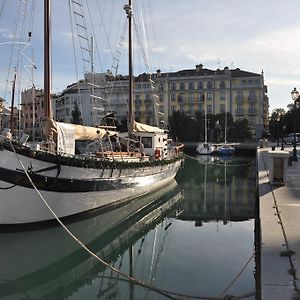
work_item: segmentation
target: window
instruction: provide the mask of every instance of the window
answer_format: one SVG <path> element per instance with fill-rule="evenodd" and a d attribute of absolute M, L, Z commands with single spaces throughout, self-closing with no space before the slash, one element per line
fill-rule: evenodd
<path fill-rule="evenodd" d="M 202 82 L 198 82 L 198 88 L 199 90 L 203 90 L 203 83 Z"/>
<path fill-rule="evenodd" d="M 221 81 L 220 84 L 220 88 L 223 89 L 227 86 L 225 86 L 225 81 Z"/>
<path fill-rule="evenodd" d="M 194 88 L 194 84 L 195 83 L 191 82 L 189 84 L 189 90 L 193 90 Z"/>
<path fill-rule="evenodd" d="M 254 100 L 256 98 L 256 94 L 255 91 L 250 91 L 249 94 L 249 98 L 250 100 Z"/>
<path fill-rule="evenodd" d="M 163 102 L 163 94 L 159 94 L 159 101 L 162 102 Z"/>
<path fill-rule="evenodd" d="M 184 83 L 180 83 L 180 90 L 184 90 L 185 88 L 185 84 Z"/>
<path fill-rule="evenodd" d="M 220 95 L 220 100 L 225 100 L 225 92 L 221 92 Z"/>
<path fill-rule="evenodd" d="M 242 99 L 243 101 L 243 92 L 242 91 L 238 91 L 237 94 L 237 100 L 241 101 Z"/>
<path fill-rule="evenodd" d="M 192 102 L 194 101 L 194 96 L 191 92 L 189 95 L 189 101 Z"/>
<path fill-rule="evenodd" d="M 237 104 L 237 113 L 239 114 L 243 114 L 243 104 L 239 104 L 241 103 Z"/>
<path fill-rule="evenodd" d="M 207 89 L 212 89 L 213 88 L 212 84 L 213 83 L 209 81 L 207 84 Z"/>
<path fill-rule="evenodd" d="M 212 105 L 207 105 L 207 111 L 208 113 L 212 113 Z"/>
<path fill-rule="evenodd" d="M 182 105 L 180 105 L 180 112 L 183 113 L 184 111 L 184 106 Z"/>
<path fill-rule="evenodd" d="M 176 106 L 171 106 L 171 109 L 172 113 L 176 111 Z"/>
<path fill-rule="evenodd" d="M 171 83 L 171 90 L 176 90 L 176 84 L 175 83 Z"/>
<path fill-rule="evenodd" d="M 199 112 L 202 112 L 203 110 L 203 105 L 201 104 L 199 104 L 198 109 Z"/>
<path fill-rule="evenodd" d="M 198 93 L 198 101 L 204 101 L 204 94 L 202 93 Z"/>
<path fill-rule="evenodd" d="M 178 95 L 178 100 L 179 102 L 183 102 L 184 100 L 184 94 L 182 93 Z"/>
<path fill-rule="evenodd" d="M 246 85 L 247 81 L 245 80 L 243 80 L 241 81 L 242 85 Z"/>
<path fill-rule="evenodd" d="M 209 92 L 207 94 L 207 100 L 212 100 L 212 94 L 213 93 Z"/>
<path fill-rule="evenodd" d="M 163 89 L 163 84 L 160 84 L 159 86 L 159 90 L 162 91 Z"/>
<path fill-rule="evenodd" d="M 189 104 L 189 112 L 192 113 L 193 111 L 193 104 Z"/>
<path fill-rule="evenodd" d="M 152 148 L 152 137 L 141 137 L 141 141 L 144 146 L 144 148 Z"/>
<path fill-rule="evenodd" d="M 175 101 L 176 99 L 176 95 L 173 93 L 170 95 L 171 101 Z"/>
<path fill-rule="evenodd" d="M 225 111 L 225 104 L 220 104 L 220 113 L 224 113 Z"/>

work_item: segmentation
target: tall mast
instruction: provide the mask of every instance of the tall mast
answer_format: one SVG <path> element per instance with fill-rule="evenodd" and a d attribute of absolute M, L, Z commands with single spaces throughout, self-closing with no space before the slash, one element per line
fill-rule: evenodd
<path fill-rule="evenodd" d="M 14 105 L 15 92 L 16 80 L 16 69 L 15 71 L 14 78 L 12 88 L 12 97 L 11 104 L 10 121 L 10 130 L 12 134 L 14 128 L 13 127 L 13 121 Z"/>
<path fill-rule="evenodd" d="M 129 35 L 129 45 L 128 43 L 129 51 L 129 55 L 128 59 L 129 67 L 129 87 L 128 112 L 128 130 L 129 136 L 132 136 L 133 132 L 133 121 L 134 123 L 133 114 L 133 78 L 132 57 L 132 52 L 133 48 L 132 37 L 132 1 L 130 0 L 129 1 L 128 5 L 123 6 L 125 11 L 126 11 L 129 27 L 128 25 Z"/>
<path fill-rule="evenodd" d="M 51 36 L 51 0 L 44 0 L 44 107 L 45 117 L 51 117 L 51 101 L 50 97 L 51 83 L 50 77 L 51 71 L 51 61 L 50 63 L 51 57 L 51 48 L 50 44 Z"/>

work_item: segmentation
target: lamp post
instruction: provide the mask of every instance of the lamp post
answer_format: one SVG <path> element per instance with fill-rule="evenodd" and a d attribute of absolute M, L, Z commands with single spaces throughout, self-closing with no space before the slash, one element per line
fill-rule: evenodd
<path fill-rule="evenodd" d="M 276 122 L 276 128 L 277 134 L 276 132 L 277 138 L 277 147 L 279 147 L 279 135 L 280 121 L 280 113 L 277 117 Z"/>
<path fill-rule="evenodd" d="M 284 150 L 284 143 L 285 133 L 286 127 L 284 124 L 282 127 L 282 137 L 281 150 Z"/>
<path fill-rule="evenodd" d="M 296 104 L 299 100 L 299 93 L 296 88 L 294 88 L 291 93 L 291 96 L 294 102 L 293 113 L 293 127 L 294 131 L 293 148 L 293 161 L 297 161 L 297 152 L 296 145 L 297 147 L 296 134 L 296 114 L 295 116 L 296 110 Z"/>

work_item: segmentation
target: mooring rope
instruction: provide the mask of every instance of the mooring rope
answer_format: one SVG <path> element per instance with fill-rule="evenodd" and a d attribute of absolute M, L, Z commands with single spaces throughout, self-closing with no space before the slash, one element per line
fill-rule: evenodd
<path fill-rule="evenodd" d="M 130 282 L 143 287 L 149 289 L 166 297 L 170 299 L 177 300 L 184 298 L 192 299 L 209 300 L 223 300 L 228 298 L 227 296 L 223 297 L 206 297 L 196 296 L 178 293 L 173 292 L 162 289 L 149 285 L 142 281 L 134 278 L 114 267 L 112 265 L 105 261 L 90 249 L 70 231 L 55 213 L 40 192 L 35 185 L 25 167 L 23 163 L 19 157 L 10 139 L 9 141 L 10 145 L 18 161 L 32 186 L 37 193 L 40 198 L 56 220 L 70 237 L 81 247 L 88 253 L 98 261 L 112 271 L 123 277 Z M 239 297 L 230 296 L 230 299 L 241 299 L 248 298 L 250 294 L 253 295 L 253 293 L 249 293 Z"/>
<path fill-rule="evenodd" d="M 199 160 L 195 157 L 191 156 L 187 154 L 185 154 L 186 157 L 193 160 L 197 161 L 198 163 L 203 165 L 207 164 L 208 165 L 225 166 L 225 163 L 227 167 L 236 167 L 247 166 L 251 165 L 251 162 L 247 162 L 242 164 L 234 164 L 230 163 L 230 161 L 219 162 L 215 162 L 203 161 Z"/>
<path fill-rule="evenodd" d="M 13 188 L 17 185 L 15 184 L 10 185 L 12 186 L 6 187 L 0 187 L 0 190 L 8 190 Z"/>

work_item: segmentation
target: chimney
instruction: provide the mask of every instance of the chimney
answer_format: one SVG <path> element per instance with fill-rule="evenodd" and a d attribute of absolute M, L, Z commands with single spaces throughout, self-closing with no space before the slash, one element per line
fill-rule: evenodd
<path fill-rule="evenodd" d="M 203 66 L 202 64 L 198 64 L 197 66 L 196 64 L 196 72 L 200 72 L 202 70 Z"/>

